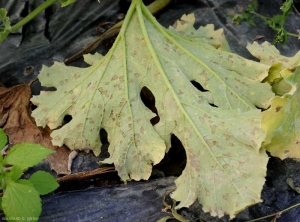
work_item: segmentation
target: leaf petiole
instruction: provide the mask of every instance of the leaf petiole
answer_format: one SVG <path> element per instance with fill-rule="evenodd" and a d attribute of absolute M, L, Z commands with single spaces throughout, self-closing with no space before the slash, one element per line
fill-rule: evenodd
<path fill-rule="evenodd" d="M 23 19 L 15 25 L 13 26 L 12 27 L 11 31 L 15 31 L 17 30 L 26 24 L 47 8 L 59 0 L 47 0 L 47 1 L 43 3 L 39 6 L 33 11 L 29 14 Z"/>
<path fill-rule="evenodd" d="M 293 205 L 285 209 L 275 213 L 265 216 L 251 220 L 247 221 L 248 222 L 253 222 L 265 219 L 271 217 L 275 216 L 275 218 L 279 217 L 281 214 L 293 208 L 300 206 L 300 203 Z"/>

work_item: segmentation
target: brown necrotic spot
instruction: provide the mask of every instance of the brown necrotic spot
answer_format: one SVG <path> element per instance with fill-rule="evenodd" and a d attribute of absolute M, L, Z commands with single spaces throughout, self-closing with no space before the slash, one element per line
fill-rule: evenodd
<path fill-rule="evenodd" d="M 282 106 L 277 106 L 276 108 L 276 112 L 279 112 L 281 110 Z"/>
<path fill-rule="evenodd" d="M 32 66 L 28 66 L 24 68 L 24 75 L 29 75 L 30 74 L 34 71 L 34 67 Z"/>

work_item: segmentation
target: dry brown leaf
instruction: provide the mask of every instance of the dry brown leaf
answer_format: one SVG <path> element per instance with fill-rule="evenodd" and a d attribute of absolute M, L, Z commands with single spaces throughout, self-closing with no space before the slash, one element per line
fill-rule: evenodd
<path fill-rule="evenodd" d="M 50 129 L 48 128 L 37 127 L 35 122 L 31 115 L 31 102 L 30 104 L 31 91 L 29 85 L 24 84 L 20 84 L 9 88 L 3 87 L 5 86 L 0 86 L 0 127 L 4 130 L 8 137 L 11 144 L 23 143 L 24 142 L 33 143 L 37 143 L 42 145 L 52 150 L 56 150 L 56 153 L 50 155 L 45 159 L 50 165 L 51 169 L 57 172 L 57 174 L 69 174 L 71 173 L 67 170 L 68 158 L 70 151 L 67 147 L 63 146 L 61 147 L 53 146 L 51 140 L 50 133 Z"/>
<path fill-rule="evenodd" d="M 102 168 L 97 168 L 97 169 L 86 172 L 80 172 L 69 175 L 64 176 L 59 178 L 57 178 L 57 182 L 62 183 L 73 181 L 79 181 L 86 180 L 98 175 L 107 173 L 116 172 L 116 171 L 114 167 L 104 167 Z"/>

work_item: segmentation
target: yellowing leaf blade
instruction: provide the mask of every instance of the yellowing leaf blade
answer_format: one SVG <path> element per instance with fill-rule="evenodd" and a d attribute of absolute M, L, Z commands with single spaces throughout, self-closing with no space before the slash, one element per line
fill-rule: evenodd
<path fill-rule="evenodd" d="M 224 29 L 214 30 L 214 26 L 213 24 L 209 24 L 204 27 L 200 26 L 198 30 L 195 30 L 194 25 L 195 21 L 195 17 L 194 14 L 190 14 L 186 15 L 183 15 L 180 20 L 176 21 L 174 25 L 168 29 L 175 32 L 177 35 L 179 34 L 190 41 L 196 42 L 200 44 L 204 42 L 209 45 L 211 45 L 217 49 L 226 51 L 231 52 L 230 47 L 224 35 L 223 30 Z"/>
<path fill-rule="evenodd" d="M 263 112 L 262 128 L 267 131 L 267 135 L 263 144 L 266 150 L 270 152 L 274 156 L 276 156 L 282 159 L 290 157 L 291 158 L 299 158 L 300 154 L 299 150 L 300 146 L 300 128 L 299 121 L 300 117 L 299 102 L 300 93 L 299 89 L 300 75 L 299 67 L 300 63 L 300 52 L 296 53 L 293 57 L 288 57 L 281 55 L 277 48 L 266 42 L 260 45 L 256 43 L 250 44 L 247 47 L 251 54 L 260 59 L 260 63 L 272 65 L 269 75 L 265 80 L 269 82 L 272 86 L 273 91 L 278 95 L 271 100 L 271 107 L 267 111 Z"/>
<path fill-rule="evenodd" d="M 267 42 L 260 45 L 255 42 L 252 44 L 247 44 L 247 48 L 252 55 L 259 59 L 262 64 L 272 65 L 271 66 L 268 76 L 263 81 L 271 84 L 273 92 L 277 95 L 281 96 L 287 93 L 294 94 L 295 88 L 291 84 L 285 81 L 285 78 L 291 75 L 296 66 L 300 65 L 300 51 L 295 56 L 291 57 L 282 56 L 279 51 L 274 46 Z"/>
<path fill-rule="evenodd" d="M 120 33 L 108 54 L 97 62 L 92 55 L 87 58 L 91 66 L 87 68 L 66 67 L 57 63 L 51 68 L 44 67 L 39 77 L 42 85 L 55 87 L 57 91 L 44 93 L 31 99 L 39 107 L 32 113 L 38 125 L 46 124 L 55 129 L 52 135 L 54 144 L 60 145 L 64 143 L 72 149 L 91 149 L 97 156 L 100 151 L 99 129 L 104 128 L 108 134 L 110 157 L 103 163 L 114 163 L 122 180 L 126 181 L 132 179 L 138 180 L 149 178 L 153 164 L 157 164 L 163 157 L 165 152 L 170 146 L 170 137 L 174 133 L 184 145 L 187 155 L 187 164 L 183 174 L 177 181 L 178 189 L 173 195 L 176 200 L 181 201 L 179 207 L 188 206 L 198 198 L 208 212 L 221 217 L 225 212 L 231 216 L 245 207 L 260 201 L 260 192 L 263 185 L 268 156 L 258 148 L 266 134 L 260 128 L 261 114 L 254 106 L 268 107 L 270 99 L 273 95 L 268 84 L 259 82 L 267 76 L 269 66 L 250 61 L 224 50 L 219 50 L 210 43 L 199 41 L 194 42 L 173 30 L 169 31 L 159 25 L 140 0 L 134 0 L 125 19 Z M 147 87 L 153 94 L 160 121 L 153 127 L 149 120 L 155 116 L 142 102 L 140 94 L 143 87 Z M 199 83 L 209 91 L 201 92 L 191 84 L 193 80 Z M 61 124 L 65 115 L 71 115 L 73 120 L 56 130 Z M 253 189 L 244 185 L 254 183 Z M 211 189 L 215 190 L 209 195 L 204 194 Z M 221 183 L 222 177 L 229 185 Z M 217 194 L 223 199 L 216 199 Z M 210 103 L 219 107 L 212 107 Z"/>
<path fill-rule="evenodd" d="M 293 95 L 287 94 L 281 97 L 276 97 L 271 100 L 271 108 L 263 113 L 263 117 L 262 128 L 267 131 L 267 136 L 264 143 L 265 148 L 274 156 L 276 156 L 282 159 L 287 158 L 300 158 L 300 112 L 299 105 L 300 91 L 299 87 L 300 79 L 300 67 L 298 66 L 293 74 L 289 77 L 284 79 L 288 82 L 296 86 L 297 88 Z"/>

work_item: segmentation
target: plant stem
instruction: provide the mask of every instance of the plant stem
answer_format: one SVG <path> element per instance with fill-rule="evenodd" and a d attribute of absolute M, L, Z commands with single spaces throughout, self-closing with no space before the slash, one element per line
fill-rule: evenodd
<path fill-rule="evenodd" d="M 268 20 L 267 17 L 264 16 L 260 14 L 253 11 L 252 13 L 251 11 L 252 14 L 261 19 L 266 23 L 264 24 L 268 24 Z M 299 37 L 299 35 L 294 33 L 288 32 L 286 30 L 286 34 L 290 36 L 297 37 Z M 269 25 L 269 27 L 275 31 L 277 31 L 277 33 L 280 29 L 281 28 L 277 28 Z M 283 29 L 283 26 L 282 27 Z"/>
<path fill-rule="evenodd" d="M 39 6 L 33 11 L 29 14 L 23 19 L 11 28 L 11 31 L 15 31 L 17 30 L 26 24 L 34 18 L 48 7 L 55 3 L 55 2 L 59 0 L 47 0 L 47 1 L 43 3 Z"/>
<path fill-rule="evenodd" d="M 113 26 L 99 37 L 93 42 L 82 50 L 74 55 L 66 59 L 64 62 L 67 65 L 73 62 L 83 56 L 83 55 L 88 53 L 96 48 L 102 41 L 115 35 L 118 34 L 123 23 L 123 20 Z M 148 10 L 153 14 L 155 14 L 168 5 L 171 1 L 172 0 L 156 0 L 156 1 L 147 6 Z M 138 4 L 140 0 L 133 0 L 133 2 L 138 2 Z"/>
<path fill-rule="evenodd" d="M 161 10 L 162 9 L 166 7 L 171 1 L 172 0 L 158 0 L 154 1 L 154 2 L 147 6 L 148 10 L 153 14 L 155 14 Z M 123 20 L 119 22 L 112 27 L 112 28 L 121 27 L 123 23 Z M 140 3 L 141 0 L 132 0 L 132 2 L 135 2 Z"/>
<path fill-rule="evenodd" d="M 286 211 L 287 211 L 293 208 L 300 206 L 300 203 L 293 205 L 285 209 L 280 211 L 273 214 L 272 214 L 262 217 L 247 221 L 248 222 L 253 222 L 265 219 L 273 216 L 277 216 L 280 215 Z"/>

